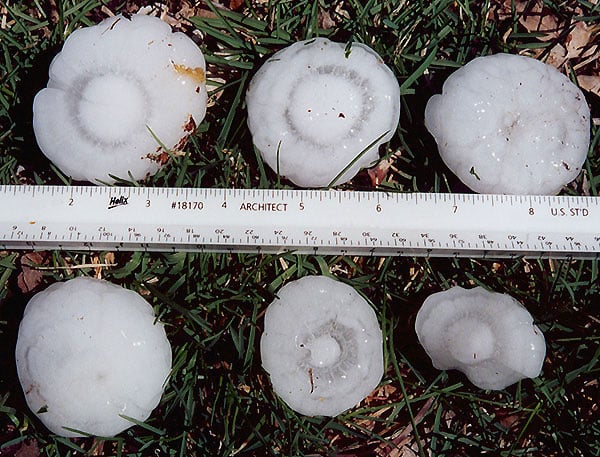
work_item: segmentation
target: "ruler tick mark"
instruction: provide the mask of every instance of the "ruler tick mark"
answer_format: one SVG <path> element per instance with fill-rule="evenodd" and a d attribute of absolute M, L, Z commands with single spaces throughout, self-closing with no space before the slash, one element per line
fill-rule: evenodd
<path fill-rule="evenodd" d="M 384 247 L 409 246 L 412 252 L 403 254 L 441 256 L 458 252 L 462 256 L 494 256 L 514 257 L 515 253 L 561 257 L 598 258 L 600 239 L 597 228 L 600 224 L 600 202 L 592 197 L 474 195 L 468 194 L 434 194 L 342 191 L 234 189 L 114 188 L 87 186 L 11 186 L 3 186 L 0 196 L 0 233 L 6 234 L 0 241 L 13 249 L 30 248 L 30 240 L 45 240 L 40 248 L 54 249 L 60 240 L 69 241 L 68 248 L 86 247 L 83 243 L 98 240 L 98 249 L 109 249 L 121 239 L 120 250 L 199 250 L 192 242 L 197 239 L 184 229 L 192 227 L 200 234 L 223 230 L 218 242 L 202 240 L 212 252 L 222 250 L 223 243 L 233 250 L 252 251 L 260 244 L 261 252 L 279 252 L 281 244 L 298 253 L 312 252 L 315 246 L 347 246 L 346 252 L 357 255 L 375 252 L 379 255 L 397 255 L 395 250 L 385 251 Z M 287 210 L 279 212 L 255 211 L 244 214 L 244 229 L 255 230 L 252 236 L 243 235 L 234 211 L 221 211 L 224 201 L 230 200 L 230 208 L 237 209 L 240 203 L 251 198 L 264 202 L 286 202 Z M 199 220 L 195 212 L 173 215 L 164 211 L 171 203 L 174 195 L 204 202 L 203 217 Z M 106 213 L 107 195 L 131 196 L 131 210 L 138 204 L 144 209 L 143 219 L 138 211 L 124 211 L 113 224 L 113 213 Z M 547 208 L 586 208 L 586 216 L 566 214 L 562 220 L 555 210 L 553 215 Z M 56 222 L 41 228 L 49 205 Z M 165 229 L 155 237 L 146 237 L 145 233 L 154 232 L 157 226 Z M 372 200 L 382 203 L 383 211 L 375 213 Z M 263 236 L 274 229 L 287 236 Z M 452 217 L 451 205 L 457 206 L 460 218 Z M 335 232 L 326 226 L 329 220 L 336 220 Z M 150 206 L 133 198 L 144 195 Z M 547 233 L 545 228 L 559 227 L 558 233 Z M 357 221 L 368 221 L 364 228 L 357 227 Z M 302 236 L 308 226 L 313 233 L 309 236 Z M 143 248 L 134 244 L 135 240 L 147 243 Z M 527 227 L 518 233 L 514 227 Z M 304 206 L 294 208 L 293 202 Z"/>

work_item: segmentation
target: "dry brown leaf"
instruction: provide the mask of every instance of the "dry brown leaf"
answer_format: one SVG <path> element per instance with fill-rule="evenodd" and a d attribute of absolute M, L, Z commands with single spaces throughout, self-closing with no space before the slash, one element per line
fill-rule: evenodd
<path fill-rule="evenodd" d="M 545 62 L 548 64 L 553 66 L 558 69 L 567 61 L 568 57 L 567 50 L 561 44 L 557 44 L 552 48 L 548 57 Z"/>
<path fill-rule="evenodd" d="M 36 266 L 48 264 L 48 254 L 44 252 L 31 252 L 21 256 L 20 261 L 22 270 L 17 279 L 17 284 L 19 288 L 23 293 L 27 294 L 34 291 L 43 281 L 43 272 L 35 268 Z"/>
<path fill-rule="evenodd" d="M 59 11 L 57 5 L 56 0 L 49 0 L 48 3 L 48 9 L 49 11 L 48 16 L 51 24 L 56 24 L 59 22 L 60 18 Z"/>
<path fill-rule="evenodd" d="M 230 0 L 229 5 L 230 9 L 233 10 L 237 10 L 241 8 L 245 4 L 244 0 Z"/>
<path fill-rule="evenodd" d="M 388 452 L 389 455 L 396 450 L 404 448 L 409 443 L 413 440 L 413 428 L 412 424 L 408 424 L 402 429 L 397 431 L 389 440 L 393 446 L 384 442 L 379 448 L 379 450 Z M 435 401 L 434 397 L 429 397 L 425 403 L 420 409 L 414 417 L 414 422 L 417 426 L 422 421 L 432 407 Z"/>
<path fill-rule="evenodd" d="M 526 5 L 531 2 L 517 2 L 517 11 L 523 13 L 519 19 L 520 24 L 524 26 L 529 33 L 541 33 L 544 35 L 537 38 L 541 41 L 548 41 L 559 36 L 560 24 L 556 17 L 544 11 L 542 3 L 538 1 L 532 7 L 525 9 Z"/>
<path fill-rule="evenodd" d="M 508 429 L 510 429 L 517 425 L 520 419 L 519 415 L 515 414 L 511 415 L 509 415 L 502 418 L 499 421 L 501 425 Z"/>
<path fill-rule="evenodd" d="M 597 33 L 597 28 L 580 21 L 576 23 L 566 41 L 566 48 L 568 53 L 567 58 L 569 59 L 578 57 L 582 57 L 582 58 L 590 56 L 598 50 L 598 46 L 593 44 L 593 42 Z"/>
<path fill-rule="evenodd" d="M 346 19 L 350 19 L 351 18 L 351 14 L 347 11 L 347 2 L 338 2 L 338 3 L 335 8 L 335 12 L 336 16 L 342 17 Z"/>
<path fill-rule="evenodd" d="M 36 440 L 29 440 L 24 442 L 23 442 L 15 453 L 15 457 L 37 457 L 41 454 Z"/>
<path fill-rule="evenodd" d="M 521 419 L 521 415 L 517 412 L 513 412 L 506 408 L 498 408 L 495 412 L 496 418 L 501 425 L 508 429 L 514 428 L 518 424 Z"/>
<path fill-rule="evenodd" d="M 367 172 L 373 186 L 376 187 L 385 180 L 392 165 L 397 157 L 400 157 L 401 153 L 397 152 L 392 155 L 386 159 L 381 161 L 374 167 L 370 168 Z"/>
<path fill-rule="evenodd" d="M 177 8 L 175 16 L 181 18 L 189 19 L 189 18 L 197 15 L 201 9 L 187 1 L 183 1 L 179 7 Z"/>
<path fill-rule="evenodd" d="M 505 0 L 502 2 L 496 2 L 489 12 L 489 19 L 493 20 L 497 19 L 501 20 L 512 19 L 514 14 L 520 15 L 532 13 L 538 17 L 542 9 L 542 4 L 539 0 L 535 2 L 528 0 Z"/>
<path fill-rule="evenodd" d="M 393 450 L 385 457 L 416 457 L 419 455 L 413 450 L 407 446 L 403 446 L 402 448 Z"/>
<path fill-rule="evenodd" d="M 577 78 L 578 84 L 579 82 L 580 87 L 587 91 L 591 92 L 599 96 L 600 96 L 600 75 L 579 75 Z"/>
<path fill-rule="evenodd" d="M 334 28 L 336 24 L 334 20 L 332 18 L 329 12 L 321 8 L 319 9 L 318 18 L 318 22 L 319 28 L 326 30 L 329 29 Z"/>
<path fill-rule="evenodd" d="M 492 7 L 488 12 L 488 20 L 493 21 L 500 20 L 500 21 L 508 19 L 512 16 L 510 5 L 510 1 L 505 0 L 503 4 L 495 3 Z"/>

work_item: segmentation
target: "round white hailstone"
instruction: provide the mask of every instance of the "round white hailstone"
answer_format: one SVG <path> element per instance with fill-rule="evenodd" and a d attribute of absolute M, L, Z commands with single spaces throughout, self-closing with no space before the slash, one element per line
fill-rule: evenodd
<path fill-rule="evenodd" d="M 131 19 L 119 16 L 107 19 L 97 25 L 77 30 L 68 37 L 61 51 L 50 65 L 48 86 L 36 95 L 33 108 L 33 125 L 38 144 L 43 153 L 66 174 L 76 180 L 87 180 L 97 184 L 116 182 L 110 175 L 120 178 L 140 180 L 156 173 L 167 161 L 168 155 L 161 146 L 175 150 L 180 149 L 205 115 L 207 99 L 204 70 L 205 62 L 203 55 L 194 42 L 183 33 L 172 33 L 170 26 L 156 17 L 132 14 Z"/>
<path fill-rule="evenodd" d="M 276 53 L 261 67 L 252 80 L 247 94 L 248 122 L 254 144 L 270 167 L 298 185 L 305 187 L 321 187 L 329 185 L 353 160 L 366 150 L 360 157 L 334 184 L 339 184 L 350 180 L 361 168 L 368 167 L 378 160 L 378 147 L 393 136 L 398 124 L 400 112 L 399 85 L 393 73 L 373 50 L 363 44 L 353 43 L 348 54 L 345 45 L 321 38 L 296 43 Z"/>
<path fill-rule="evenodd" d="M 533 378 L 540 374 L 545 356 L 546 347 L 542 332 L 533 323 L 532 316 L 520 303 L 509 295 L 487 291 L 481 287 L 466 290 L 457 286 L 442 292 L 434 293 L 427 298 L 417 315 L 415 327 L 418 338 L 437 370 L 457 369 L 463 372 L 473 384 L 482 389 L 500 390 L 524 378 Z"/>
<path fill-rule="evenodd" d="M 152 307 L 137 293 L 105 281 L 88 278 L 77 278 L 61 283 L 56 283 L 34 296 L 28 303 L 20 326 L 16 348 L 17 371 L 29 407 L 52 432 L 64 436 L 81 436 L 71 429 L 98 436 L 114 436 L 134 424 L 120 415 L 144 421 L 159 403 L 172 361 L 171 348 L 162 325 L 156 323 Z"/>
<path fill-rule="evenodd" d="M 588 151 L 590 138 L 590 111 L 583 94 L 569 79 L 553 67 L 528 57 L 504 54 L 476 58 L 455 72 L 444 83 L 442 94 L 434 95 L 428 102 L 425 113 L 425 124 L 436 140 L 441 157 L 449 168 L 470 188 L 481 193 L 526 194 L 557 194 L 563 186 L 576 178 L 580 172 Z"/>
<path fill-rule="evenodd" d="M 260 344 L 263 367 L 269 374 L 274 390 L 293 410 L 308 416 L 335 416 L 354 406 L 366 397 L 379 383 L 383 375 L 383 365 L 382 334 L 374 311 L 362 297 L 350 286 L 323 276 L 308 276 L 285 285 L 278 293 L 278 298 L 268 308 L 265 316 L 264 329 Z"/>

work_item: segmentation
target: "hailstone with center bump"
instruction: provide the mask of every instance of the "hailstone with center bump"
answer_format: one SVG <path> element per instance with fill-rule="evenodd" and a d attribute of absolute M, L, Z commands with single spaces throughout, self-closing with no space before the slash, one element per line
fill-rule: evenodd
<path fill-rule="evenodd" d="M 533 324 L 532 316 L 519 302 L 509 295 L 487 291 L 481 287 L 466 289 L 457 286 L 448 290 L 432 294 L 425 300 L 416 317 L 415 329 L 420 342 L 431 359 L 435 368 L 442 370 L 457 369 L 465 373 L 471 382 L 482 389 L 500 390 L 524 378 L 534 378 L 540 374 L 545 356 L 546 345 L 543 335 L 539 328 Z"/>
<path fill-rule="evenodd" d="M 590 111 L 583 94 L 568 78 L 553 67 L 529 57 L 506 54 L 498 54 L 477 58 L 455 72 L 445 81 L 442 94 L 434 95 L 428 102 L 425 113 L 425 124 L 435 139 L 441 156 L 448 167 L 470 188 L 481 193 L 520 194 L 555 194 L 579 175 L 587 155 L 590 137 Z"/>
<path fill-rule="evenodd" d="M 247 95 L 248 121 L 254 144 L 267 164 L 276 172 L 302 187 L 323 187 L 328 185 L 350 164 L 358 157 L 355 163 L 336 180 L 335 185 L 348 181 L 362 168 L 372 166 L 378 159 L 378 147 L 393 136 L 398 124 L 400 112 L 399 85 L 393 73 L 373 50 L 363 44 L 355 43 L 346 51 L 346 44 L 333 42 L 324 37 L 295 43 L 270 57 L 252 79 Z"/>
<path fill-rule="evenodd" d="M 44 154 L 67 175 L 76 180 L 87 180 L 96 184 L 115 182 L 115 178 L 140 180 L 156 173 L 167 161 L 169 155 L 163 148 L 179 150 L 204 117 L 207 100 L 204 69 L 205 61 L 202 53 L 193 41 L 182 33 L 172 33 L 170 26 L 156 17 L 132 15 L 130 19 L 120 16 L 107 19 L 96 25 L 76 30 L 67 38 L 62 49 L 50 65 L 48 86 L 36 95 L 33 108 L 33 126 L 38 145 Z"/>
<path fill-rule="evenodd" d="M 322 276 L 308 276 L 287 284 L 278 291 L 278 297 L 267 309 L 264 322 L 264 332 L 261 339 L 260 346 L 263 367 L 269 374 L 274 390 L 293 410 L 308 416 L 335 416 L 354 406 L 368 395 L 379 383 L 383 375 L 383 365 L 382 334 L 374 311 L 364 299 L 351 287 L 338 281 Z"/>
<path fill-rule="evenodd" d="M 139 294 L 106 281 L 80 277 L 66 282 L 56 283 L 34 296 L 27 305 L 19 329 L 16 351 L 17 372 L 29 407 L 52 432 L 62 436 L 82 436 L 73 430 L 99 436 L 113 436 L 135 424 L 125 416 L 144 422 L 158 404 L 171 368 L 171 348 L 162 325 L 157 323 L 152 307 Z"/>

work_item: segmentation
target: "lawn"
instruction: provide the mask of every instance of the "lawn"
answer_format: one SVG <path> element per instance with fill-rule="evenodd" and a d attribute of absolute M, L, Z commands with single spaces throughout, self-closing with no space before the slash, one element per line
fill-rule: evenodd
<path fill-rule="evenodd" d="M 514 260 L 431 258 L 175 253 L 57 252 L 24 253 L 0 251 L 0 456 L 135 455 L 145 456 L 320 455 L 369 456 L 600 456 L 600 287 L 598 261 L 519 258 Z M 561 194 L 598 196 L 600 188 L 600 45 L 598 39 L 600 5 L 596 0 L 546 1 L 391 0 L 387 1 L 269 0 L 132 2 L 84 0 L 1 1 L 0 10 L 0 184 L 72 184 L 41 153 L 33 137 L 31 108 L 34 94 L 46 85 L 48 65 L 70 32 L 114 14 L 143 11 L 160 17 L 196 40 L 206 56 L 209 103 L 207 115 L 183 153 L 175 155 L 167 167 L 141 185 L 152 187 L 296 188 L 265 166 L 253 146 L 246 124 L 245 94 L 249 81 L 266 56 L 295 41 L 321 36 L 342 42 L 354 41 L 367 44 L 379 53 L 398 78 L 402 94 L 400 127 L 381 153 L 384 159 L 374 172 L 363 171 L 340 189 L 400 192 L 468 192 L 467 188 L 447 169 L 423 123 L 425 105 L 451 72 L 477 56 L 505 52 L 532 56 L 556 66 L 582 87 L 592 111 L 592 142 L 583 173 Z M 146 423 L 137 425 L 113 438 L 63 438 L 50 434 L 27 407 L 16 373 L 14 351 L 18 326 L 25 305 L 31 296 L 54 282 L 82 275 L 103 278 L 140 292 L 155 308 L 173 346 L 173 371 L 160 404 Z M 274 394 L 260 360 L 259 343 L 265 310 L 283 284 L 312 273 L 332 276 L 354 287 L 373 305 L 383 330 L 385 374 L 378 388 L 358 406 L 335 418 L 305 417 L 294 412 Z M 428 295 L 455 285 L 483 287 L 510 294 L 522 302 L 546 336 L 547 352 L 542 374 L 497 392 L 477 389 L 460 372 L 435 370 L 414 333 L 415 314 Z"/>

